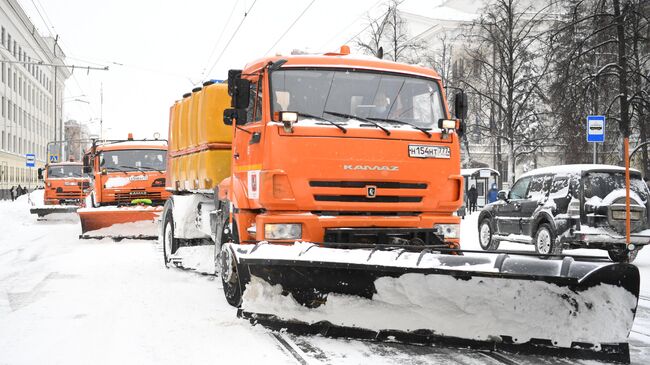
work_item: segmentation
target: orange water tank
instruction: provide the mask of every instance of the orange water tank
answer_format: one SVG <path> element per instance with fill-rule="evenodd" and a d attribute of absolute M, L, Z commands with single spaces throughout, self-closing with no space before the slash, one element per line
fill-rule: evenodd
<path fill-rule="evenodd" d="M 198 110 L 199 114 L 198 117 L 199 121 L 198 140 L 198 144 L 215 143 L 230 143 L 232 140 L 232 128 L 223 123 L 223 110 L 230 107 L 231 99 L 228 92 L 226 83 L 215 83 L 210 81 L 204 83 L 203 94 Z"/>
<path fill-rule="evenodd" d="M 199 108 L 203 94 L 202 87 L 197 87 L 192 90 L 192 94 L 190 102 L 189 120 L 188 129 L 188 147 L 196 147 L 198 144 L 198 140 L 199 120 L 198 116 L 199 112 Z"/>
<path fill-rule="evenodd" d="M 191 96 L 191 92 L 183 95 L 180 107 L 180 116 L 177 131 L 178 140 L 177 145 L 178 150 L 186 149 L 189 145 L 189 130 L 190 116 Z"/>

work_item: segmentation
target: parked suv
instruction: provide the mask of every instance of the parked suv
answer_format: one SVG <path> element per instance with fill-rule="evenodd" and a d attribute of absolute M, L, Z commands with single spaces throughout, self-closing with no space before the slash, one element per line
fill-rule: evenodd
<path fill-rule="evenodd" d="M 499 191 L 499 200 L 484 207 L 479 216 L 478 225 L 480 246 L 485 250 L 497 250 L 501 240 L 530 244 L 534 244 L 536 251 L 541 254 L 560 254 L 564 248 L 590 248 L 607 250 L 612 261 L 624 261 L 628 259 L 625 247 L 625 169 L 617 166 L 605 165 L 564 165 L 538 169 L 522 175 L 515 183 L 510 191 Z M 639 171 L 631 169 L 631 240 L 636 248 L 630 252 L 629 261 L 633 261 L 639 250 L 650 242 L 649 199 L 650 193 Z"/>

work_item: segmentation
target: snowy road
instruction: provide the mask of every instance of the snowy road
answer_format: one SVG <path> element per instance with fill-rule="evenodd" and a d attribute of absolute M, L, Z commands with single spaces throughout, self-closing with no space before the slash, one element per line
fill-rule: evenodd
<path fill-rule="evenodd" d="M 164 269 L 159 245 L 150 241 L 123 241 L 117 244 L 111 241 L 78 240 L 79 224 L 77 220 L 38 221 L 29 215 L 26 199 L 15 203 L 0 201 L 0 364 L 200 364 L 226 361 L 241 364 L 430 364 L 435 363 L 468 364 L 513 364 L 540 363 L 537 358 L 428 346 L 414 346 L 333 339 L 276 333 L 236 318 L 236 312 L 224 301 L 220 282 L 213 276 L 175 269 Z M 631 340 L 633 364 L 648 363 L 650 357 L 650 291 L 645 287 Z M 463 240 L 471 240 L 476 228 L 471 216 L 463 222 Z M 649 277 L 650 252 L 642 252 L 638 258 L 645 277 Z M 545 363 L 565 364 L 578 362 L 552 358 Z"/>

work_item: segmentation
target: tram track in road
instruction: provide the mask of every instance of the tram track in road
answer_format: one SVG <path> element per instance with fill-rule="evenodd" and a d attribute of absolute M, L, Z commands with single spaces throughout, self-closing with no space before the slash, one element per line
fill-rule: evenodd
<path fill-rule="evenodd" d="M 449 347 L 412 345 L 396 343 L 387 343 L 361 340 L 358 342 L 368 347 L 363 353 L 381 357 L 387 356 L 396 360 L 402 355 L 412 359 L 404 364 L 422 364 L 439 363 L 442 358 L 446 363 L 463 365 L 468 364 L 473 364 L 477 361 L 488 364 L 505 365 L 532 364 L 564 365 L 569 364 L 584 364 L 579 358 L 571 361 L 562 358 L 512 354 L 500 351 L 479 350 Z M 321 348 L 312 341 L 310 336 L 295 336 L 282 332 L 270 331 L 268 335 L 275 340 L 279 348 L 294 362 L 301 365 L 336 364 L 341 360 L 338 356 L 346 357 L 345 353 L 337 354 L 332 357 L 331 349 Z M 366 358 L 370 363 L 378 359 Z M 359 346 L 354 345 L 355 350 L 359 350 Z M 386 352 L 379 349 L 385 348 Z"/>

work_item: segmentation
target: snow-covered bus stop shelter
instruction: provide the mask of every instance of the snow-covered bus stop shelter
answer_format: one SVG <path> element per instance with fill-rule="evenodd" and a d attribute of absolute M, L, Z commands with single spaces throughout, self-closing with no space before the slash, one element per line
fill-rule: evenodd
<path fill-rule="evenodd" d="M 477 168 L 461 169 L 461 174 L 464 178 L 465 190 L 465 196 L 467 196 L 467 192 L 473 184 L 476 188 L 478 193 L 477 206 L 482 207 L 487 204 L 487 195 L 493 183 L 498 185 L 499 172 L 491 168 L 483 167 L 481 168 Z"/>

